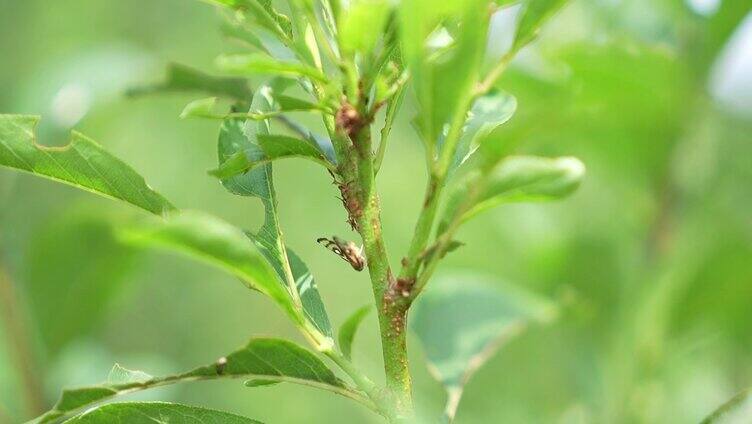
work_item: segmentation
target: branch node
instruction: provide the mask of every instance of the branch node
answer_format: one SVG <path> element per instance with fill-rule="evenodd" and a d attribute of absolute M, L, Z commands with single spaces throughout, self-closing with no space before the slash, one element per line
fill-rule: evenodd
<path fill-rule="evenodd" d="M 368 125 L 368 120 L 362 116 L 354 106 L 346 101 L 343 101 L 341 106 L 335 115 L 335 123 L 337 128 L 348 136 L 353 143 L 355 143 L 357 136 L 364 127 Z"/>

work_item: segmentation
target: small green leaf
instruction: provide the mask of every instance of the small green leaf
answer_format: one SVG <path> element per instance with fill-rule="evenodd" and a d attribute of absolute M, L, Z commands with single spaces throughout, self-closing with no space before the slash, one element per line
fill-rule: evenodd
<path fill-rule="evenodd" d="M 218 57 L 216 61 L 216 66 L 224 71 L 235 74 L 246 75 L 255 75 L 260 74 L 293 77 L 307 77 L 317 81 L 326 82 L 327 80 L 326 76 L 317 69 L 300 63 L 278 60 L 261 53 L 252 53 L 250 54 L 243 54 L 223 55 Z"/>
<path fill-rule="evenodd" d="M 68 420 L 64 423 L 71 424 L 110 424 L 114 423 L 143 424 L 165 423 L 174 424 L 214 424 L 218 423 L 229 424 L 261 424 L 257 421 L 237 415 L 215 410 L 166 402 L 128 402 L 126 403 L 116 403 L 100 406 Z"/>
<path fill-rule="evenodd" d="M 328 167 L 332 166 L 326 160 L 323 154 L 309 141 L 287 136 L 279 135 L 259 135 L 258 141 L 264 153 L 269 160 L 273 160 L 281 158 L 296 157 L 307 158 Z"/>
<path fill-rule="evenodd" d="M 445 413 L 450 422 L 454 415 L 465 385 L 474 373 L 509 340 L 520 333 L 531 321 L 548 322 L 556 317 L 556 307 L 550 303 L 514 287 L 503 284 L 493 279 L 472 274 L 461 274 L 432 281 L 432 286 L 416 303 L 411 319 L 411 326 L 420 340 L 428 360 L 430 370 L 436 379 L 444 385 L 448 395 Z"/>
<path fill-rule="evenodd" d="M 321 110 L 324 108 L 320 105 L 318 105 L 311 102 L 294 97 L 282 95 L 273 95 L 275 102 L 279 106 L 278 110 L 285 112 L 294 111 L 310 111 Z"/>
<path fill-rule="evenodd" d="M 276 35 L 283 40 L 292 38 L 293 34 L 292 27 L 289 17 L 277 11 L 273 6 L 271 0 L 204 0 L 212 3 L 231 8 L 243 13 L 250 19 L 258 25 Z"/>
<path fill-rule="evenodd" d="M 247 101 L 252 97 L 252 92 L 246 79 L 238 78 L 215 77 L 183 65 L 172 63 L 167 66 L 166 78 L 163 82 L 151 86 L 139 87 L 130 89 L 127 94 L 131 96 L 137 96 L 155 93 L 190 92 L 195 92 L 225 98 Z"/>
<path fill-rule="evenodd" d="M 541 26 L 561 8 L 569 0 L 528 0 L 526 3 L 518 21 L 517 29 L 513 43 L 512 50 L 517 51 L 535 39 Z"/>
<path fill-rule="evenodd" d="M 455 159 L 449 170 L 450 174 L 469 158 L 477 150 L 480 145 L 489 135 L 493 131 L 505 123 L 513 116 L 517 106 L 516 98 L 510 94 L 499 91 L 495 91 L 477 99 L 473 105 L 469 115 L 467 121 L 463 134 L 458 144 Z"/>
<path fill-rule="evenodd" d="M 358 52 L 367 54 L 372 51 L 381 36 L 391 10 L 390 2 L 386 0 L 355 0 L 350 6 L 344 14 L 344 16 L 340 16 L 338 20 L 340 24 L 339 33 L 339 39 L 342 50 L 348 53 L 353 53 Z"/>
<path fill-rule="evenodd" d="M 333 170 L 336 169 L 316 147 L 312 145 L 309 141 L 282 135 L 259 135 L 258 141 L 264 155 L 260 157 L 255 149 L 237 153 L 231 157 L 217 169 L 210 171 L 211 175 L 221 179 L 228 179 L 244 173 L 256 167 L 279 159 L 294 158 L 303 158 L 313 161 Z"/>
<path fill-rule="evenodd" d="M 458 218 L 457 214 L 461 213 L 460 221 L 466 221 L 478 214 L 503 203 L 546 201 L 557 200 L 566 197 L 576 191 L 585 176 L 585 165 L 574 157 L 548 158 L 529 156 L 512 156 L 502 161 L 487 174 L 478 172 L 467 175 L 462 181 L 458 182 L 449 197 L 443 219 L 440 225 L 440 231 L 444 230 L 451 221 Z M 480 189 L 479 194 L 467 189 L 469 187 Z M 466 204 L 472 200 L 472 204 Z M 464 205 L 464 210 L 460 210 Z"/>
<path fill-rule="evenodd" d="M 63 147 L 47 147 L 36 144 L 34 133 L 40 118 L 35 116 L 15 115 L 0 115 L 0 166 L 5 166 L 62 182 L 94 193 L 124 201 L 157 215 L 163 215 L 175 209 L 167 200 L 148 186 L 142 177 L 126 164 L 107 152 L 94 141 L 77 132 L 72 132 L 70 144 Z"/>
<path fill-rule="evenodd" d="M 370 305 L 365 305 L 354 312 L 341 326 L 339 330 L 339 335 L 338 339 L 340 348 L 344 356 L 349 359 L 351 358 L 352 346 L 355 335 L 361 323 L 372 309 Z"/>
<path fill-rule="evenodd" d="M 709 416 L 703 420 L 701 424 L 746 424 L 752 421 L 752 396 L 750 390 L 745 390 L 735 396 L 716 410 Z"/>
<path fill-rule="evenodd" d="M 277 116 L 282 112 L 305 111 L 322 111 L 323 107 L 307 101 L 293 97 L 287 96 L 279 96 L 274 99 L 277 107 L 275 111 L 263 113 L 256 111 L 250 111 L 246 113 L 231 112 L 229 113 L 221 113 L 216 111 L 216 106 L 219 98 L 214 97 L 196 100 L 189 103 L 180 114 L 180 119 L 195 118 L 201 118 L 222 120 L 229 119 L 235 119 L 262 120 Z"/>
<path fill-rule="evenodd" d="M 144 372 L 127 370 L 117 364 L 110 373 L 110 381 L 100 385 L 64 390 L 60 398 L 51 411 L 47 412 L 35 421 L 41 424 L 56 421 L 94 404 L 117 396 L 161 386 L 189 381 L 199 380 L 246 377 L 250 379 L 271 382 L 287 382 L 315 387 L 341 393 L 350 389 L 314 354 L 292 342 L 279 339 L 258 338 L 252 340 L 244 347 L 210 364 L 185 373 L 153 378 Z"/>
<path fill-rule="evenodd" d="M 268 295 L 296 322 L 300 322 L 299 314 L 295 308 L 288 292 L 278 281 L 274 270 L 267 262 L 265 258 L 253 245 L 241 230 L 215 217 L 197 212 L 179 212 L 164 220 L 151 220 L 121 230 L 120 234 L 123 240 L 138 245 L 161 248 L 186 254 L 194 258 L 222 268 L 240 278 L 248 287 Z"/>
<path fill-rule="evenodd" d="M 216 97 L 202 99 L 196 100 L 189 103 L 180 114 L 180 119 L 193 118 L 221 118 L 221 115 L 219 115 L 214 111 L 217 101 Z"/>
<path fill-rule="evenodd" d="M 547 158 L 528 156 L 516 156 L 507 158 L 499 165 L 489 177 L 486 188 L 478 199 L 478 202 L 472 210 L 467 213 L 467 218 L 502 203 L 513 202 L 548 201 L 560 199 L 569 196 L 580 186 L 585 174 L 585 166 L 581 161 L 573 157 Z"/>
<path fill-rule="evenodd" d="M 218 142 L 218 159 L 219 165 L 229 166 L 230 160 L 237 161 L 237 166 L 244 166 L 245 159 L 239 155 L 244 154 L 252 158 L 260 158 L 264 155 L 257 141 L 258 134 L 269 134 L 269 120 L 264 120 L 256 122 L 229 119 L 222 122 Z M 236 195 L 258 197 L 263 201 L 266 208 L 274 195 L 272 181 L 272 169 L 270 163 L 245 173 L 239 173 L 235 177 L 221 178 L 222 185 L 231 193 Z M 251 108 L 264 112 L 271 111 L 271 100 L 262 94 L 266 89 L 262 87 L 254 96 Z"/>

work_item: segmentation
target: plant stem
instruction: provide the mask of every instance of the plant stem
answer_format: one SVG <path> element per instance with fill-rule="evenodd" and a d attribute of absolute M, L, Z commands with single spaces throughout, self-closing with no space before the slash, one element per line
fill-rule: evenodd
<path fill-rule="evenodd" d="M 0 262 L 0 317 L 5 325 L 5 332 L 19 373 L 20 385 L 25 397 L 28 416 L 35 416 L 44 410 L 44 398 L 42 392 L 42 385 L 38 375 L 35 370 L 39 369 L 34 365 L 34 356 L 24 323 L 24 318 L 19 306 L 19 300 L 13 288 L 13 283 L 3 267 Z"/>
<path fill-rule="evenodd" d="M 424 266 L 422 271 L 418 276 L 410 294 L 410 301 L 413 301 L 420 294 L 438 266 L 439 262 L 446 252 L 453 239 L 455 233 L 459 228 L 463 221 L 463 217 L 473 204 L 487 183 L 484 178 L 473 186 L 468 188 L 468 193 L 466 198 L 462 204 L 456 211 L 449 224 L 443 232 L 437 236 L 436 240 L 430 248 L 434 250 L 430 259 Z"/>
<path fill-rule="evenodd" d="M 399 278 L 403 280 L 414 280 L 417 276 L 421 263 L 420 257 L 425 250 L 432 231 L 445 182 L 448 169 L 454 157 L 455 151 L 461 135 L 466 116 L 475 96 L 468 96 L 458 109 L 453 119 L 438 160 L 433 167 L 429 167 L 431 172 L 424 200 L 423 208 L 415 228 L 413 238 Z"/>
<path fill-rule="evenodd" d="M 351 136 L 351 143 L 345 156 L 346 162 L 341 163 L 340 171 L 345 180 L 352 183 L 353 194 L 357 202 L 356 210 L 349 211 L 356 221 L 356 225 L 363 242 L 376 308 L 378 314 L 386 383 L 392 403 L 395 419 L 412 416 L 412 393 L 406 346 L 406 325 L 407 309 L 397 299 L 394 280 L 388 260 L 385 244 L 382 236 L 379 199 L 375 185 L 375 173 L 369 124 Z"/>
<path fill-rule="evenodd" d="M 513 49 L 504 54 L 499 61 L 478 86 L 476 90 L 476 95 L 480 96 L 485 94 L 491 89 L 507 68 L 512 59 L 513 59 L 518 51 L 519 50 Z"/>
<path fill-rule="evenodd" d="M 365 393 L 373 403 L 373 405 L 377 411 L 386 417 L 390 415 L 389 407 L 384 405 L 383 398 L 378 391 L 377 387 L 368 377 L 363 374 L 346 358 L 340 353 L 332 349 L 322 352 L 330 359 L 353 380 L 357 387 Z"/>
<path fill-rule="evenodd" d="M 358 226 L 363 239 L 375 298 L 377 303 L 387 387 L 396 393 L 398 406 L 397 414 L 409 414 L 412 408 L 411 379 L 408 367 L 406 340 L 406 318 L 407 310 L 395 302 L 394 295 L 391 291 L 393 279 L 381 230 L 380 207 L 375 184 L 373 161 L 371 154 L 370 127 L 360 132 L 358 147 L 358 175 L 363 207 L 363 214 Z"/>
<path fill-rule="evenodd" d="M 454 159 L 455 153 L 462 131 L 468 111 L 476 99 L 489 91 L 504 72 L 517 52 L 515 49 L 506 53 L 477 87 L 459 106 L 452 119 L 449 130 L 438 158 L 429 168 L 431 172 L 424 200 L 423 209 L 416 225 L 410 247 L 399 276 L 400 280 L 406 280 L 416 281 L 414 289 L 410 296 L 408 303 L 414 299 L 426 283 L 436 266 L 437 260 L 432 261 L 431 268 L 428 272 L 424 272 L 419 281 L 415 280 L 421 267 L 421 257 L 427 246 L 435 220 L 449 167 Z M 433 146 L 433 141 L 429 140 L 428 146 Z M 445 240 L 447 244 L 452 240 Z M 431 154 L 428 159 L 433 159 Z"/>

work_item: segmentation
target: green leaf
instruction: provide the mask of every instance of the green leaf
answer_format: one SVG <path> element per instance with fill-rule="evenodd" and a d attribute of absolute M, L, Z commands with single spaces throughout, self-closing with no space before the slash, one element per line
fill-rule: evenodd
<path fill-rule="evenodd" d="M 338 339 L 340 348 L 344 356 L 349 359 L 351 358 L 352 346 L 356 332 L 362 322 L 372 309 L 370 305 L 365 305 L 354 312 L 341 326 L 339 330 L 339 335 Z"/>
<path fill-rule="evenodd" d="M 274 99 L 277 106 L 278 104 L 278 110 L 285 112 L 294 111 L 310 111 L 321 110 L 324 108 L 320 105 L 318 105 L 311 102 L 294 97 L 282 95 L 274 95 Z"/>
<path fill-rule="evenodd" d="M 280 339 L 259 338 L 252 340 L 243 348 L 225 357 L 226 363 L 222 366 L 214 364 L 194 370 L 189 374 L 194 377 L 254 376 L 269 380 L 302 384 L 325 388 L 343 389 L 347 387 L 316 355 L 292 342 Z"/>
<path fill-rule="evenodd" d="M 180 115 L 180 119 L 193 118 L 222 118 L 222 116 L 214 111 L 218 99 L 215 97 L 209 97 L 211 98 L 200 99 L 190 102 L 183 110 Z"/>
<path fill-rule="evenodd" d="M 189 103 L 180 114 L 180 119 L 193 118 L 198 118 L 217 119 L 221 120 L 228 119 L 240 119 L 261 120 L 270 118 L 276 116 L 281 112 L 306 111 L 321 111 L 323 107 L 304 100 L 288 96 L 279 96 L 274 98 L 276 107 L 274 111 L 265 113 L 254 111 L 250 111 L 247 113 L 239 113 L 235 112 L 227 113 L 221 113 L 216 111 L 216 107 L 218 98 L 214 97 L 196 100 Z"/>
<path fill-rule="evenodd" d="M 264 131 L 268 133 L 268 121 L 255 122 L 229 119 L 224 121 L 221 126 L 218 141 L 218 160 L 220 165 L 229 166 L 230 159 L 239 160 L 239 154 L 244 153 L 253 157 L 262 157 L 263 153 L 256 139 L 256 132 L 250 129 L 256 127 L 265 127 Z M 231 193 L 236 195 L 258 197 L 262 199 L 270 197 L 271 186 L 267 180 L 271 177 L 271 169 L 269 163 L 243 174 L 239 173 L 235 176 L 221 179 L 222 185 Z M 250 128 L 248 134 L 245 133 L 246 128 Z M 245 163 L 244 159 L 241 164 Z"/>
<path fill-rule="evenodd" d="M 232 39 L 242 42 L 262 52 L 269 53 L 262 41 L 255 33 L 247 29 L 243 23 L 228 19 L 221 22 L 220 26 L 220 30 L 223 36 Z"/>
<path fill-rule="evenodd" d="M 512 50 L 517 51 L 535 39 L 541 26 L 561 8 L 569 0 L 528 0 L 526 3 L 518 21 L 517 29 L 513 43 Z"/>
<path fill-rule="evenodd" d="M 223 55 L 218 57 L 216 61 L 216 66 L 223 71 L 230 73 L 244 75 L 256 75 L 260 74 L 293 77 L 307 77 L 317 81 L 326 82 L 328 78 L 317 69 L 300 63 L 278 60 L 261 53 L 253 53 L 249 54 L 243 54 Z"/>
<path fill-rule="evenodd" d="M 249 241 L 244 233 L 235 227 L 215 217 L 197 212 L 182 212 L 173 214 L 166 219 L 145 221 L 138 225 L 134 225 L 120 230 L 122 240 L 138 245 L 161 248 L 186 254 L 194 258 L 216 266 L 240 278 L 248 287 L 261 292 L 272 298 L 296 323 L 300 323 L 300 317 L 287 290 L 278 282 L 274 270 L 267 262 L 265 258 Z"/>
<path fill-rule="evenodd" d="M 580 186 L 585 174 L 585 165 L 575 157 L 548 158 L 529 156 L 514 156 L 502 161 L 489 178 L 485 189 L 480 196 L 476 205 L 468 214 L 468 218 L 478 213 L 502 203 L 513 202 L 548 201 L 560 199 L 569 196 Z"/>
<path fill-rule="evenodd" d="M 196 92 L 219 97 L 247 101 L 251 98 L 253 94 L 246 79 L 238 78 L 216 77 L 183 65 L 170 63 L 167 68 L 165 80 L 158 84 L 130 89 L 127 94 L 131 96 L 137 96 L 158 93 L 187 92 Z"/>
<path fill-rule="evenodd" d="M 258 421 L 230 413 L 204 408 L 164 402 L 128 402 L 109 404 L 93 409 L 66 421 L 67 424 L 109 424 L 113 423 L 144 424 L 164 423 L 177 424 L 214 424 L 218 423 L 229 424 L 261 424 Z"/>
<path fill-rule="evenodd" d="M 427 143 L 437 143 L 444 128 L 453 118 L 464 111 L 473 89 L 478 80 L 486 45 L 489 20 L 488 5 L 487 0 L 450 0 L 438 2 L 430 0 L 405 0 L 400 5 L 401 36 L 403 57 L 410 71 L 420 106 L 419 123 L 420 132 Z M 428 48 L 429 39 L 439 33 L 448 21 L 460 28 L 455 32 L 456 37 L 448 47 L 434 51 Z"/>
<path fill-rule="evenodd" d="M 286 286 L 291 293 L 298 293 L 305 315 L 324 336 L 331 340 L 331 326 L 314 280 L 304 263 L 293 253 L 287 250 L 282 239 L 278 219 L 276 195 L 273 184 L 273 171 L 271 162 L 267 161 L 243 173 L 239 173 L 221 179 L 222 183 L 228 191 L 236 195 L 258 197 L 264 205 L 265 215 L 264 224 L 256 234 L 247 234 L 261 251 L 271 266 L 275 269 L 280 285 Z M 221 127 L 218 148 L 218 158 L 221 165 L 228 163 L 231 158 L 242 158 L 241 168 L 246 160 L 260 160 L 266 156 L 260 139 L 268 136 L 269 128 L 269 120 L 242 122 L 238 120 L 226 120 Z M 273 109 L 275 103 L 272 94 L 275 93 L 271 85 L 265 85 L 260 87 L 253 100 L 251 107 L 263 113 Z"/>
<path fill-rule="evenodd" d="M 490 278 L 471 274 L 459 274 L 438 279 L 416 303 L 411 319 L 411 326 L 420 340 L 428 360 L 430 370 L 434 377 L 444 385 L 448 395 L 446 415 L 449 420 L 453 418 L 464 387 L 474 373 L 509 340 L 519 334 L 531 322 L 548 322 L 556 317 L 556 309 L 554 305 L 521 290 Z"/>
<path fill-rule="evenodd" d="M 316 327 L 320 333 L 330 338 L 334 337 L 330 322 L 314 278 L 307 266 L 297 254 L 292 250 L 286 247 L 287 256 L 293 278 L 302 302 L 303 309 L 307 317 Z"/>
<path fill-rule="evenodd" d="M 294 158 L 304 158 L 320 164 L 332 170 L 336 169 L 326 158 L 320 150 L 309 141 L 282 135 L 259 135 L 258 144 L 263 152 L 263 156 L 259 156 L 256 149 L 240 152 L 232 156 L 218 168 L 209 173 L 214 176 L 221 179 L 227 179 L 244 173 L 256 167 L 279 159 Z"/>
<path fill-rule="evenodd" d="M 283 40 L 293 38 L 292 26 L 289 17 L 278 12 L 273 6 L 271 0 L 206 0 L 212 3 L 230 8 L 244 13 L 249 19 L 253 20 L 256 24 L 281 38 Z"/>
<path fill-rule="evenodd" d="M 353 53 L 358 52 L 367 54 L 372 51 L 382 34 L 391 10 L 390 2 L 386 0 L 357 0 L 352 3 L 343 16 L 339 17 L 338 22 L 340 23 L 339 34 L 340 45 L 343 51 L 349 53 Z"/>
<path fill-rule="evenodd" d="M 244 347 L 210 364 L 185 373 L 159 377 L 152 377 L 143 372 L 127 370 L 117 364 L 110 373 L 110 381 L 101 385 L 65 390 L 52 410 L 39 417 L 36 421 L 41 424 L 55 421 L 97 403 L 117 396 L 161 386 L 188 381 L 246 377 L 250 379 L 271 382 L 287 382 L 320 388 L 344 394 L 351 390 L 314 354 L 292 342 L 279 339 L 258 338 L 252 340 Z"/>
<path fill-rule="evenodd" d="M 40 118 L 36 116 L 16 115 L 0 115 L 0 165 L 16 169 L 65 183 L 94 193 L 124 201 L 157 215 L 164 215 L 175 208 L 167 200 L 148 186 L 142 177 L 126 164 L 107 152 L 94 141 L 77 132 L 72 132 L 70 143 L 63 147 L 47 147 L 36 144 L 34 133 Z"/>
<path fill-rule="evenodd" d="M 703 420 L 701 424 L 748 424 L 752 419 L 752 398 L 750 390 L 745 390 L 735 396 L 716 410 L 709 416 Z"/>
<path fill-rule="evenodd" d="M 514 114 L 518 105 L 515 97 L 505 92 L 495 91 L 477 99 L 471 108 L 463 134 L 458 144 L 454 162 L 449 169 L 450 174 L 456 170 L 459 166 L 470 158 L 484 140 L 496 129 L 508 121 Z"/>
<path fill-rule="evenodd" d="M 460 220 L 465 221 L 489 209 L 504 203 L 547 201 L 562 199 L 576 191 L 585 176 L 585 165 L 574 157 L 548 158 L 529 156 L 512 156 L 502 161 L 487 174 L 479 172 L 469 174 L 462 181 L 458 182 L 449 198 L 439 231 L 443 231 L 451 221 L 457 218 L 457 214 L 461 214 Z M 468 186 L 476 190 L 467 190 Z"/>

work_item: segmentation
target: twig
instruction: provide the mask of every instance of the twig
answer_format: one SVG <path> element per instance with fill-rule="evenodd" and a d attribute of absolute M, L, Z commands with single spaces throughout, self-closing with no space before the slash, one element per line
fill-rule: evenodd
<path fill-rule="evenodd" d="M 454 158 L 457 146 L 468 111 L 476 99 L 489 91 L 507 68 L 517 51 L 513 49 L 507 52 L 483 80 L 472 94 L 465 100 L 452 120 L 438 160 L 433 164 L 424 200 L 424 206 L 415 228 L 414 233 L 407 256 L 403 260 L 403 265 L 399 278 L 403 280 L 412 280 L 417 278 L 421 265 L 421 256 L 426 248 L 434 225 L 448 170 Z M 435 259 L 442 255 L 435 255 L 431 270 L 423 274 L 421 279 L 416 279 L 413 290 L 419 292 L 427 282 L 435 267 Z M 415 299 L 416 293 L 410 293 L 408 301 L 411 302 Z"/>
<path fill-rule="evenodd" d="M 518 50 L 511 50 L 506 53 L 478 86 L 475 92 L 476 96 L 484 95 L 493 88 L 494 85 L 508 67 L 511 61 L 515 56 Z"/>

